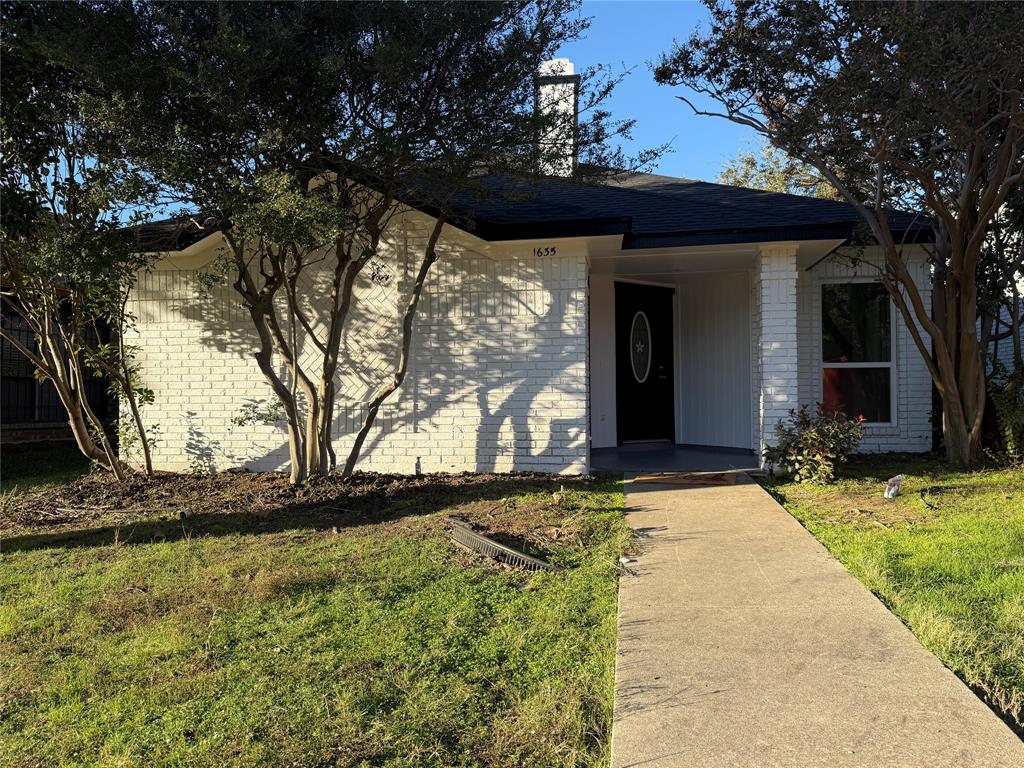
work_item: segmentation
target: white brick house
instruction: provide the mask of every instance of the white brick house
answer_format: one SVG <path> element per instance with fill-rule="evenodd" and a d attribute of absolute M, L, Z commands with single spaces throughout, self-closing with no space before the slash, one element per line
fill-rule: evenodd
<path fill-rule="evenodd" d="M 858 218 L 848 205 L 639 173 L 598 187 L 554 178 L 510 199 L 463 200 L 462 227 L 446 226 L 416 320 L 413 361 L 401 391 L 386 403 L 363 453 L 359 468 L 401 472 L 534 470 L 573 473 L 589 471 L 592 451 L 642 440 L 759 452 L 790 409 L 824 399 L 867 417 L 863 451 L 925 451 L 931 447 L 931 382 L 909 333 L 874 279 L 878 253 L 847 246 Z M 153 463 L 160 469 L 221 468 L 282 469 L 289 459 L 284 426 L 234 424 L 243 407 L 270 400 L 270 391 L 254 361 L 251 322 L 229 285 L 206 295 L 194 279 L 225 247 L 219 232 L 191 233 L 140 278 L 133 298 L 144 379 L 156 396 L 145 417 L 159 428 Z M 431 221 L 426 214 L 406 208 L 392 221 L 383 258 L 390 281 L 361 280 L 347 334 L 336 427 L 338 456 L 345 456 L 369 394 L 393 367 L 399 313 Z M 929 277 L 923 247 L 908 246 L 909 259 L 928 302 Z M 892 217 L 909 242 L 922 235 L 909 218 Z M 325 288 L 313 280 L 305 298 L 313 309 Z"/>

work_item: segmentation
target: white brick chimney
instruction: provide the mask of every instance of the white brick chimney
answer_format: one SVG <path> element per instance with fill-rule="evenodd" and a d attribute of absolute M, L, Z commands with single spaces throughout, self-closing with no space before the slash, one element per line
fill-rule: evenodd
<path fill-rule="evenodd" d="M 573 174 L 577 160 L 577 137 L 580 76 L 575 74 L 572 62 L 568 59 L 562 58 L 542 62 L 538 73 L 537 108 L 540 113 L 552 116 L 552 123 L 539 139 L 540 155 L 540 171 L 546 175 L 568 177 Z"/>

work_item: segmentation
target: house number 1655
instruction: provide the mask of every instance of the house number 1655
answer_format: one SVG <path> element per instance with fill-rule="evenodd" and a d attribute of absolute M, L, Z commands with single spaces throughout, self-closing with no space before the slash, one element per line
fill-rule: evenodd
<path fill-rule="evenodd" d="M 556 256 L 556 247 L 553 246 L 549 247 L 539 247 L 533 249 L 533 255 L 538 258 L 551 257 Z"/>

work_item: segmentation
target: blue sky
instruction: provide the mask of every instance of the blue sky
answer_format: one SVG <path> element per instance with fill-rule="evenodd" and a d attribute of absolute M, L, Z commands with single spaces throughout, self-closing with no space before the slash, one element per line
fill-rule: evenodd
<path fill-rule="evenodd" d="M 608 105 L 614 117 L 636 119 L 632 145 L 634 149 L 650 147 L 672 140 L 672 150 L 657 163 L 656 171 L 667 175 L 715 181 L 724 163 L 740 151 L 755 145 L 758 138 L 752 130 L 717 118 L 695 116 L 685 104 L 674 97 L 674 89 L 655 84 L 649 63 L 671 48 L 674 39 L 685 40 L 691 31 L 707 19 L 706 9 L 700 3 L 683 0 L 586 0 L 581 13 L 592 20 L 584 40 L 563 47 L 559 55 L 571 59 L 578 71 L 597 64 L 611 65 L 616 71 L 632 67 L 633 71 L 614 93 Z"/>

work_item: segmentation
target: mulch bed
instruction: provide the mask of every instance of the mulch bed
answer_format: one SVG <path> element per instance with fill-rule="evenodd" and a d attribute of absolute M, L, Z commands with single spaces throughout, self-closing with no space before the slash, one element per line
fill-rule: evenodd
<path fill-rule="evenodd" d="M 545 487 L 554 482 L 553 476 L 531 473 L 508 475 L 484 474 L 433 474 L 410 476 L 360 472 L 346 480 L 333 476 L 316 479 L 300 487 L 293 487 L 282 473 L 229 471 L 208 475 L 157 473 L 151 481 L 138 474 L 121 484 L 103 473 L 94 473 L 56 489 L 7 497 L 0 512 L 0 530 L 40 527 L 71 526 L 102 520 L 148 516 L 159 514 L 173 517 L 240 512 L 259 515 L 271 512 L 321 510 L 367 515 L 413 494 L 423 502 L 428 497 L 456 498 L 472 494 L 476 485 L 516 482 Z"/>

